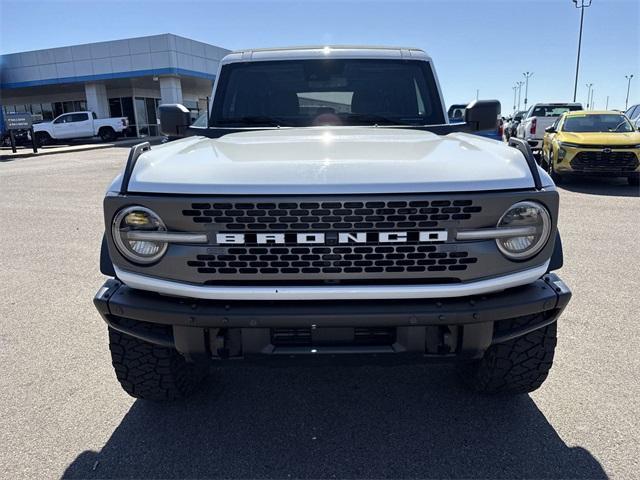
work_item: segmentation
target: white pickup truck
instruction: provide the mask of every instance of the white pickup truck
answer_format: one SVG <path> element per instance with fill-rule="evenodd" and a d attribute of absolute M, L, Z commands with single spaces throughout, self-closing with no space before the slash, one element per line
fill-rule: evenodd
<path fill-rule="evenodd" d="M 525 114 L 521 122 L 517 128 L 516 137 L 524 140 L 528 143 L 532 150 L 540 151 L 542 148 L 543 138 L 546 128 L 552 125 L 558 117 L 567 111 L 571 111 L 582 110 L 583 106 L 579 103 L 537 103 L 530 107 Z"/>
<path fill-rule="evenodd" d="M 49 143 L 54 140 L 82 138 L 99 136 L 102 140 L 107 141 L 112 140 L 123 134 L 124 130 L 128 127 L 128 121 L 127 117 L 115 117 L 98 119 L 94 112 L 86 111 L 63 114 L 57 117 L 52 121 L 35 124 L 33 128 L 38 144 L 43 145 Z"/>

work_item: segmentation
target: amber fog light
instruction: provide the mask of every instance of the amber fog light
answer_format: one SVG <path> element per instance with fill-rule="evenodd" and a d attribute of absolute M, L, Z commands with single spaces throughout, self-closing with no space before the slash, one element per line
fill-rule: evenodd
<path fill-rule="evenodd" d="M 532 257 L 541 251 L 548 241 L 551 231 L 551 221 L 550 216 L 545 207 L 536 202 L 528 201 L 524 201 L 515 204 L 508 209 L 498 222 L 497 227 L 529 227 L 530 234 L 496 239 L 497 246 L 504 256 L 512 260 L 524 260 Z"/>
<path fill-rule="evenodd" d="M 118 211 L 112 222 L 112 237 L 119 252 L 129 260 L 139 264 L 148 264 L 156 262 L 165 254 L 168 244 L 164 241 L 153 240 L 152 232 L 165 232 L 166 228 L 161 218 L 154 212 L 146 207 L 136 206 L 131 206 Z"/>

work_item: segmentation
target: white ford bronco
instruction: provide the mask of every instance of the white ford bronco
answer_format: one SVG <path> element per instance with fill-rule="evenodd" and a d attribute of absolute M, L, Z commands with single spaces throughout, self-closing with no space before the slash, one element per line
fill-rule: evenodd
<path fill-rule="evenodd" d="M 475 101 L 465 108 L 464 123 L 450 124 L 432 61 L 422 50 L 403 48 L 320 47 L 239 51 L 224 58 L 217 76 L 208 119 L 198 126 L 189 126 L 189 111 L 181 105 L 160 106 L 164 134 L 181 138 L 152 149 L 147 142 L 133 147 L 122 173 L 111 184 L 104 200 L 105 235 L 101 255 L 101 271 L 110 277 L 93 300 L 108 326 L 113 366 L 123 389 L 134 397 L 159 400 L 188 396 L 209 372 L 211 363 L 227 364 L 244 359 L 267 363 L 455 361 L 462 379 L 477 392 L 522 394 L 540 387 L 551 368 L 556 342 L 556 321 L 571 297 L 570 291 L 553 272 L 562 266 L 562 249 L 557 229 L 558 193 L 550 177 L 537 166 L 527 143 L 513 138 L 512 147 L 468 133 L 494 128 L 501 108 L 497 101 Z"/>

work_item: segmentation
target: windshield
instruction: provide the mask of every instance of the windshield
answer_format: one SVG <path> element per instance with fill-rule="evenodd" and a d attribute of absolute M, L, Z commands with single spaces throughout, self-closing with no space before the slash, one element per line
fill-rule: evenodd
<path fill-rule="evenodd" d="M 562 129 L 567 132 L 633 132 L 632 126 L 624 115 L 614 114 L 586 114 L 584 115 L 573 115 L 565 119 Z"/>
<path fill-rule="evenodd" d="M 351 59 L 316 59 L 235 63 L 224 66 L 221 72 L 212 112 L 211 125 L 229 127 L 342 125 L 429 125 L 446 123 L 434 77 L 429 64 L 423 61 Z"/>
<path fill-rule="evenodd" d="M 582 110 L 582 107 L 579 105 L 540 105 L 534 107 L 533 111 L 531 116 L 542 117 L 556 117 L 568 111 L 575 111 Z"/>

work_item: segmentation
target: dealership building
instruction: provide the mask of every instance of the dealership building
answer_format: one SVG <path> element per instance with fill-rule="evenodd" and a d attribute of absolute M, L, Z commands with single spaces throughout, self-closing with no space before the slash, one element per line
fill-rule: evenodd
<path fill-rule="evenodd" d="M 159 35 L 0 55 L 0 101 L 3 113 L 26 112 L 32 113 L 34 121 L 48 121 L 63 113 L 87 110 L 95 112 L 98 118 L 127 116 L 130 126 L 126 135 L 133 136 L 158 135 L 158 105 L 164 103 L 181 103 L 191 110 L 193 119 L 206 110 L 207 100 L 218 70 L 219 62 L 230 50 L 170 34 Z"/>

